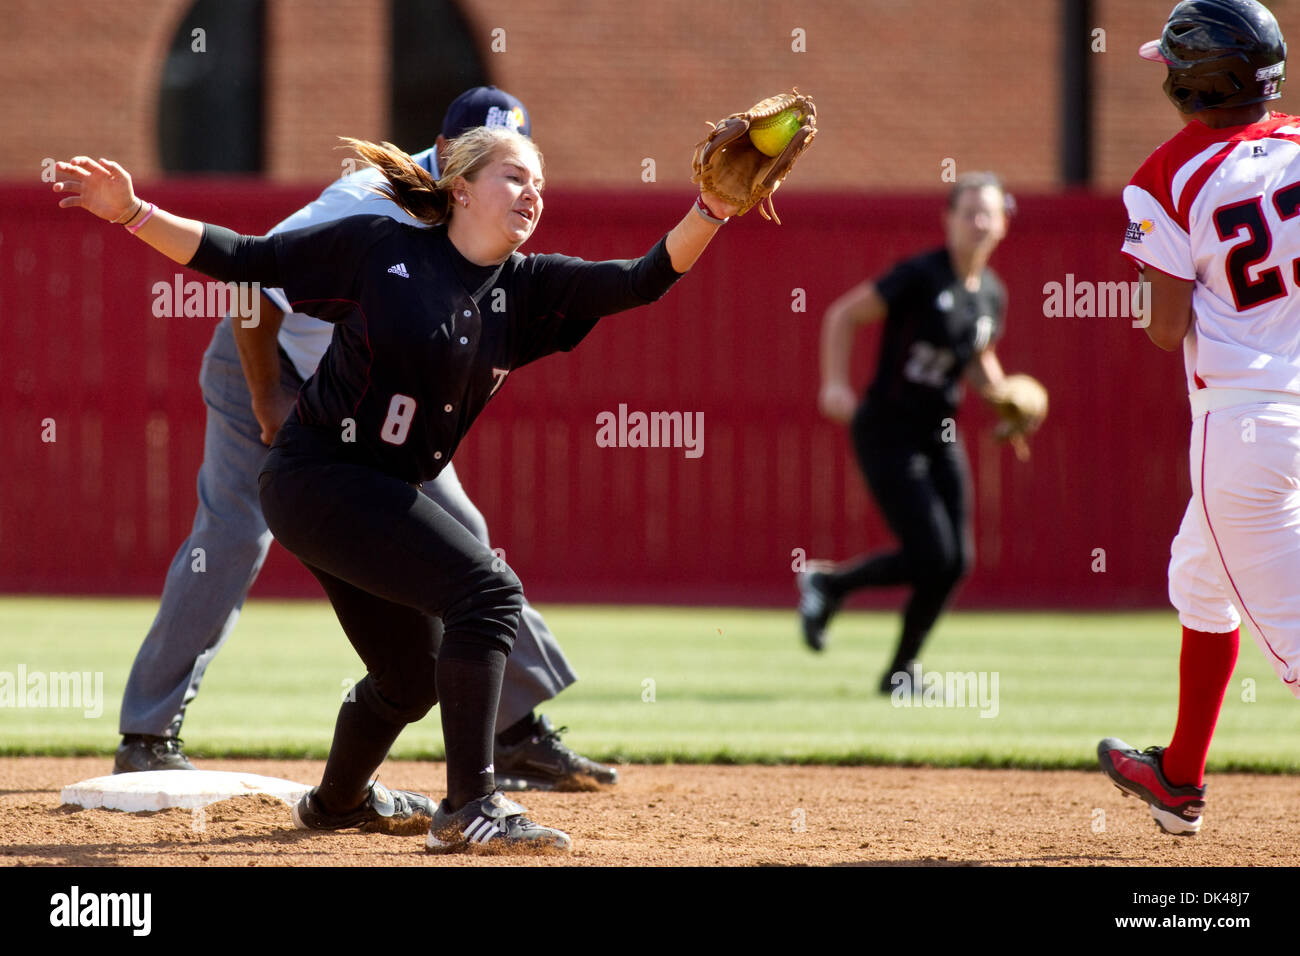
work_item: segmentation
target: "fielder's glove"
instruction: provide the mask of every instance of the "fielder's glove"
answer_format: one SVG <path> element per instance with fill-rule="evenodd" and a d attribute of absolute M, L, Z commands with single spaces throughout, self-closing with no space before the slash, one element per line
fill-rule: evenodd
<path fill-rule="evenodd" d="M 738 208 L 737 215 L 742 215 L 757 204 L 764 219 L 780 223 L 773 206 L 771 196 L 791 170 L 796 160 L 810 145 L 816 133 L 816 111 L 811 97 L 798 93 L 797 88 L 791 93 L 784 93 L 764 99 L 743 113 L 732 114 L 717 124 L 710 123 L 711 133 L 695 147 L 692 182 Z M 748 134 L 751 124 L 774 116 L 790 108 L 798 110 L 799 127 L 785 149 L 775 157 L 764 155 L 751 141 Z"/>
<path fill-rule="evenodd" d="M 1039 428 L 1045 419 L 1048 409 L 1048 395 L 1043 385 L 1032 377 L 1024 374 L 1017 374 L 1006 377 L 986 390 L 984 396 L 993 406 L 1001 420 L 994 431 L 998 439 L 1010 441 L 1018 457 L 1023 461 L 1029 459 L 1029 449 L 1025 438 Z"/>

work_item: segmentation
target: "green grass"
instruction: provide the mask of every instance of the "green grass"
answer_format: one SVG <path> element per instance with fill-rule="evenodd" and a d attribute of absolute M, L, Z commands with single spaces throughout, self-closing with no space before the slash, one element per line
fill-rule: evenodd
<path fill-rule="evenodd" d="M 981 717 L 981 707 L 897 707 L 875 691 L 897 630 L 895 615 L 847 612 L 833 622 L 828 652 L 814 656 L 798 641 L 794 611 L 553 606 L 542 609 L 579 673 L 581 681 L 543 708 L 556 723 L 570 726 L 567 743 L 596 758 L 659 762 L 926 764 L 990 767 L 1091 768 L 1097 739 L 1115 734 L 1138 746 L 1167 742 L 1176 711 L 1179 628 L 1173 612 L 1128 614 L 958 613 L 943 618 L 923 658 L 927 670 L 998 673 L 997 716 Z M 117 712 L 128 669 L 156 608 L 153 601 L 0 598 L 0 754 L 109 754 L 116 743 Z M 361 677 L 361 666 L 325 603 L 252 602 L 212 667 L 184 726 L 187 749 L 200 756 L 324 756 L 345 682 Z M 1249 639 L 1245 639 L 1211 754 L 1211 768 L 1300 773 L 1300 710 Z M 82 708 L 20 708 L 4 702 L 3 681 L 21 665 L 32 672 L 103 672 L 102 715 L 88 718 Z M 437 710 L 401 738 L 393 756 L 437 758 L 443 753 Z M 1254 701 L 1242 689 L 1253 679 Z"/>

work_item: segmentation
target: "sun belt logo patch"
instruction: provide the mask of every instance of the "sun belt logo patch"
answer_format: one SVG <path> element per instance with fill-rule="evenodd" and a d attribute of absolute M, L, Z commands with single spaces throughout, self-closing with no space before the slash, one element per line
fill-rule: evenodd
<path fill-rule="evenodd" d="M 1129 221 L 1126 231 L 1125 242 L 1141 243 L 1145 235 L 1148 234 L 1154 230 L 1154 222 L 1149 219 L 1144 219 L 1139 222 Z"/>
<path fill-rule="evenodd" d="M 494 106 L 489 109 L 484 126 L 505 128 L 517 132 L 522 132 L 525 122 L 522 110 L 517 107 L 507 110 Z"/>

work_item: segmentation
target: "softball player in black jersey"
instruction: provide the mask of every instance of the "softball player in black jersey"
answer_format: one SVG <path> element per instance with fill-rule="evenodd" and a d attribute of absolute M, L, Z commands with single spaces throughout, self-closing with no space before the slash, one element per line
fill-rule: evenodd
<path fill-rule="evenodd" d="M 867 556 L 831 570 L 799 574 L 800 613 L 805 641 L 813 650 L 824 650 L 826 625 L 845 596 L 863 587 L 909 586 L 912 591 L 903 609 L 902 631 L 894 657 L 879 686 L 885 694 L 906 683 L 905 692 L 918 692 L 912 680 L 921 647 L 951 594 L 973 563 L 968 461 L 953 418 L 963 395 L 962 377 L 967 376 L 982 393 L 1004 377 L 992 345 L 1001 332 L 1006 302 L 1004 285 L 985 264 L 1006 232 L 1008 197 L 992 174 L 970 174 L 955 183 L 944 219 L 946 246 L 902 262 L 880 280 L 861 283 L 831 305 L 823 322 L 821 412 L 832 420 L 850 423 L 855 450 L 866 481 L 899 545 L 899 550 Z M 876 375 L 860 405 L 848 381 L 852 338 L 857 324 L 884 320 Z"/>
<path fill-rule="evenodd" d="M 655 301 L 690 268 L 734 208 L 709 194 L 645 255 L 637 260 L 588 262 L 560 255 L 521 255 L 515 250 L 531 235 L 543 210 L 541 157 L 532 141 L 508 130 L 479 128 L 453 141 L 439 181 L 394 147 L 351 141 L 362 157 L 385 173 L 389 198 L 434 229 L 403 225 L 387 217 L 360 216 L 258 239 L 171 215 L 135 198 L 129 174 L 112 161 L 81 157 L 58 165 L 60 206 L 78 206 L 124 226 L 162 253 L 222 281 L 253 281 L 283 289 L 296 310 L 336 323 L 331 345 L 277 436 L 260 476 L 262 510 L 272 533 L 318 577 L 368 672 L 340 710 L 323 781 L 294 808 L 295 824 L 310 829 L 375 828 L 395 832 L 427 828 L 429 850 L 487 844 L 569 849 L 568 835 L 529 821 L 521 808 L 496 791 L 492 764 L 495 709 L 521 606 L 521 587 L 514 573 L 450 515 L 416 489 L 446 466 L 465 432 L 510 372 L 543 356 L 575 347 L 600 317 Z M 439 702 L 447 758 L 448 796 L 435 808 L 425 796 L 367 784 L 404 726 L 421 718 Z"/>

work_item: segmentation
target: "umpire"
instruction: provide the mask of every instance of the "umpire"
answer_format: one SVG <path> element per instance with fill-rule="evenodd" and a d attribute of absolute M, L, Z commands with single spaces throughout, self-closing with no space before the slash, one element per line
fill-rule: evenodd
<path fill-rule="evenodd" d="M 292 408 L 301 385 L 315 371 L 330 341 L 334 326 L 311 316 L 292 312 L 281 290 L 264 290 L 275 306 L 262 300 L 261 321 L 249 329 L 227 317 L 218 324 L 202 364 L 200 382 L 207 411 L 204 460 L 198 476 L 198 506 L 190 536 L 178 549 L 168 572 L 159 611 L 137 655 L 124 694 L 114 772 L 193 768 L 184 754 L 178 736 L 187 705 L 196 697 L 206 669 L 232 632 L 246 596 L 265 559 L 271 540 L 258 498 L 257 475 L 269 445 Z M 525 601 L 513 652 L 509 657 L 497 717 L 495 762 L 502 789 L 583 789 L 617 782 L 617 770 L 584 758 L 563 745 L 549 720 L 532 710 L 574 682 L 577 678 L 541 615 Z M 412 158 L 436 179 L 448 139 L 479 126 L 507 128 L 528 135 L 531 122 L 521 101 L 494 86 L 466 90 L 448 107 L 436 145 Z M 335 181 L 318 198 L 270 230 L 272 235 L 362 214 L 383 215 L 410 225 L 417 220 L 371 188 L 385 180 L 375 168 L 367 167 Z M 422 490 L 489 548 L 487 523 L 463 489 L 451 464 Z M 192 567 L 194 549 L 203 549 L 205 570 L 198 574 Z"/>
<path fill-rule="evenodd" d="M 834 421 L 849 423 L 859 463 L 870 490 L 900 546 L 895 550 L 869 555 L 827 571 L 809 571 L 798 576 L 803 637 L 812 650 L 824 650 L 826 625 L 845 597 L 860 588 L 906 586 L 911 590 L 903 610 L 902 630 L 894 656 L 879 685 L 882 694 L 904 685 L 904 692 L 919 692 L 913 681 L 920 649 L 956 587 L 973 565 L 969 464 L 953 418 L 963 397 L 963 375 L 987 398 L 1005 377 L 992 345 L 1002 332 L 1006 303 L 1005 286 L 986 264 L 1006 232 L 1010 200 L 996 176 L 988 172 L 963 175 L 951 190 L 944 219 L 946 246 L 901 262 L 879 281 L 864 281 L 834 302 L 824 316 L 821 346 L 822 381 L 819 399 L 820 412 Z M 849 383 L 850 354 L 857 325 L 884 320 L 876 375 L 860 405 Z"/>

